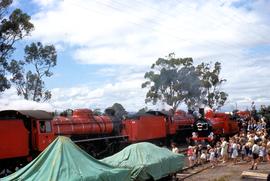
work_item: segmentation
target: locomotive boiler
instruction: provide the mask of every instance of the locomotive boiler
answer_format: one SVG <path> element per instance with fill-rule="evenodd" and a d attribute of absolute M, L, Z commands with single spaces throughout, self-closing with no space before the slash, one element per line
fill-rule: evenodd
<path fill-rule="evenodd" d="M 234 119 L 233 118 L 230 114 L 226 113 L 214 112 L 212 110 L 208 110 L 205 115 L 206 119 L 208 119 L 212 125 L 213 127 L 213 131 L 215 135 L 228 136 L 236 134 L 238 131 L 239 133 L 239 124 L 238 120 Z"/>
<path fill-rule="evenodd" d="M 67 135 L 65 136 L 78 135 L 108 134 L 112 134 L 114 130 L 114 124 L 111 118 L 107 116 L 94 116 L 92 111 L 89 109 L 77 109 L 73 111 L 72 115 L 68 117 L 64 116 L 58 116 L 53 119 L 53 127 L 56 135 Z"/>
<path fill-rule="evenodd" d="M 71 113 L 67 115 L 62 115 L 54 117 L 52 121 L 55 136 L 64 135 L 69 137 L 82 148 L 86 151 L 93 156 L 97 158 L 102 158 L 103 156 L 112 154 L 121 149 L 121 142 L 127 142 L 127 135 L 123 135 L 121 134 L 123 126 L 123 115 L 121 116 L 119 115 L 121 111 L 119 109 L 118 105 L 105 109 L 106 115 L 96 115 L 89 109 L 79 109 L 71 110 Z"/>

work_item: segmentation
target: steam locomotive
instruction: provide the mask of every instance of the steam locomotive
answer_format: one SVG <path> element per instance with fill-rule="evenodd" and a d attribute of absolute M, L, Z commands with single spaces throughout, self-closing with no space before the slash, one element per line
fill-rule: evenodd
<path fill-rule="evenodd" d="M 200 109 L 199 112 L 200 117 L 195 117 L 195 121 L 193 125 L 193 131 L 191 139 L 196 142 L 202 142 L 200 141 L 209 142 L 207 143 L 212 142 L 218 138 L 222 136 L 230 136 L 235 134 L 239 132 L 240 128 L 239 120 L 234 118 L 232 115 L 227 113 L 213 112 L 213 110 L 208 110 L 207 109 L 206 114 L 204 109 Z"/>
<path fill-rule="evenodd" d="M 69 114 L 64 114 L 57 116 L 47 112 L 39 110 L 30 110 L 26 111 L 12 110 L 0 111 L 0 172 L 3 170 L 9 170 L 12 172 L 18 167 L 30 161 L 34 158 L 42 151 L 59 135 L 64 135 L 69 137 L 81 147 L 97 158 L 112 154 L 128 144 L 143 141 L 152 141 L 158 143 L 168 144 L 172 139 L 176 140 L 184 136 L 183 133 L 187 133 L 186 136 L 191 134 L 194 129 L 194 122 L 197 126 L 197 131 L 200 131 L 199 121 L 196 122 L 193 116 L 183 111 L 178 111 L 173 115 L 167 112 L 161 111 L 151 111 L 141 114 L 129 115 L 120 105 L 115 105 L 105 110 L 105 115 L 96 116 L 90 109 L 78 109 L 74 110 Z M 206 122 L 207 129 L 203 126 L 204 131 L 211 131 L 209 126 L 211 123 L 214 132 L 219 132 L 215 129 L 215 125 L 223 120 L 222 124 L 218 124 L 225 134 L 228 131 L 226 126 L 228 121 L 225 116 L 221 117 L 217 114 L 213 113 L 209 118 L 210 122 Z"/>

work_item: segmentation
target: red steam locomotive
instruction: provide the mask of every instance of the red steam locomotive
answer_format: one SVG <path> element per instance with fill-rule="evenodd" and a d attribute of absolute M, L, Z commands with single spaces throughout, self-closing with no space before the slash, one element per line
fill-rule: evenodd
<path fill-rule="evenodd" d="M 155 141 L 167 143 L 172 139 L 178 138 L 180 133 L 187 132 L 190 136 L 193 128 L 194 119 L 193 116 L 188 114 L 183 111 L 178 111 L 172 116 L 165 112 L 157 111 L 150 111 L 144 114 L 138 114 L 130 116 L 122 109 L 109 108 L 105 111 L 107 115 L 101 116 L 94 115 L 92 111 L 88 109 L 78 109 L 73 111 L 71 115 L 54 116 L 50 113 L 38 110 L 22 111 L 14 110 L 0 111 L 0 170 L 8 170 L 12 171 L 21 164 L 25 164 L 34 158 L 42 151 L 59 135 L 69 136 L 76 143 L 94 156 L 101 157 L 105 154 L 111 154 L 117 151 L 127 144 L 143 141 Z M 223 133 L 228 133 L 226 125 L 230 120 L 226 116 L 220 117 L 215 117 L 211 118 L 214 130 L 215 126 L 214 121 L 219 122 L 223 121 Z"/>
<path fill-rule="evenodd" d="M 197 141 L 203 141 L 212 142 L 215 137 L 226 136 L 230 136 L 235 134 L 238 133 L 240 129 L 239 124 L 239 120 L 234 118 L 231 114 L 218 112 L 214 112 L 211 110 L 206 111 L 206 114 L 203 109 L 199 111 L 200 113 L 200 117 L 196 119 L 194 123 L 192 136 L 192 140 Z"/>

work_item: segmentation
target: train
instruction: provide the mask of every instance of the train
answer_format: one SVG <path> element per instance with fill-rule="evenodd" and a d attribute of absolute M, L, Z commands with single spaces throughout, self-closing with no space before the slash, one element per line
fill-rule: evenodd
<path fill-rule="evenodd" d="M 171 140 L 178 140 L 183 137 L 190 135 L 194 130 L 197 124 L 197 132 L 198 130 L 198 122 L 194 116 L 178 109 L 174 114 L 164 111 L 149 111 L 145 113 L 129 115 L 120 105 L 115 105 L 105 110 L 105 115 L 96 115 L 89 109 L 76 109 L 64 114 L 57 115 L 41 110 L 8 110 L 0 111 L 0 170 L 8 170 L 12 172 L 30 161 L 46 148 L 58 135 L 62 135 L 70 137 L 73 141 L 93 156 L 99 158 L 115 153 L 127 145 L 133 143 L 145 141 L 149 141 L 158 144 L 169 144 Z M 236 124 L 232 124 L 233 121 L 225 114 L 212 112 L 205 115 L 206 123 L 209 127 L 204 131 L 209 133 L 213 131 L 216 134 L 234 134 L 239 130 Z"/>
<path fill-rule="evenodd" d="M 200 117 L 198 117 L 194 120 L 196 120 L 193 125 L 193 131 L 191 139 L 195 142 L 208 142 L 208 143 L 212 142 L 222 136 L 227 137 L 236 134 L 240 131 L 241 127 L 241 120 L 239 116 L 235 116 L 235 114 L 232 115 L 232 114 L 220 112 L 215 112 L 209 108 L 206 112 L 204 109 L 199 109 L 199 113 Z M 238 114 L 239 112 L 235 113 Z"/>

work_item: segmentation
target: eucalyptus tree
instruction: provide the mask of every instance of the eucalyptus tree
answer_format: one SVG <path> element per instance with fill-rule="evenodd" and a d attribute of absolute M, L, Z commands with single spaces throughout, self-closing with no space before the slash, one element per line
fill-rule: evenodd
<path fill-rule="evenodd" d="M 13 76 L 12 81 L 16 86 L 18 95 L 22 95 L 25 99 L 30 100 L 36 101 L 37 102 L 50 100 L 51 96 L 51 92 L 45 88 L 44 78 L 52 77 L 53 73 L 51 70 L 56 65 L 57 61 L 57 53 L 54 45 L 47 45 L 43 46 L 43 44 L 39 42 L 30 44 L 25 47 L 25 56 L 24 61 L 12 61 L 11 64 Z"/>
<path fill-rule="evenodd" d="M 142 84 L 142 88 L 148 88 L 148 93 L 147 91 L 145 102 L 151 102 L 155 104 L 159 101 L 167 103 L 171 107 L 174 112 L 182 102 L 186 102 L 189 106 L 193 105 L 190 103 L 200 99 L 201 91 L 201 82 L 199 76 L 193 63 L 193 58 L 175 58 L 173 54 L 169 54 L 169 56 L 165 58 L 160 58 L 151 66 L 151 70 L 148 72 L 146 72 L 144 78 L 147 80 Z"/>
<path fill-rule="evenodd" d="M 221 67 L 221 63 L 219 62 L 215 62 L 214 65 L 210 63 L 205 63 L 203 62 L 196 67 L 196 70 L 200 76 L 200 80 L 201 80 L 203 86 L 203 90 L 204 94 L 202 96 L 202 102 L 206 105 L 213 109 L 217 109 L 223 106 L 226 101 L 228 97 L 227 93 L 221 90 L 222 84 L 226 83 L 226 79 L 221 78 L 220 75 Z"/>
<path fill-rule="evenodd" d="M 25 37 L 29 35 L 32 30 L 33 30 L 34 26 L 30 21 L 30 16 L 19 9 L 15 9 L 11 11 L 12 0 L 1 0 L 0 3 L 0 92 L 2 92 L 9 88 L 10 88 L 11 84 L 9 77 L 13 67 L 9 65 L 12 63 L 11 62 L 17 61 L 11 58 L 16 48 L 15 47 L 16 42 L 17 42 L 21 40 Z"/>
<path fill-rule="evenodd" d="M 181 103 L 185 103 L 189 109 L 193 109 L 196 107 L 204 106 L 208 106 L 211 108 L 218 108 L 224 105 L 225 101 L 227 100 L 228 94 L 221 90 L 221 85 L 227 80 L 220 78 L 221 64 L 218 62 L 216 62 L 213 68 L 210 63 L 202 63 L 196 66 L 195 66 L 192 58 L 175 58 L 175 54 L 173 53 L 164 58 L 160 58 L 151 66 L 151 70 L 145 73 L 144 79 L 145 77 L 146 81 L 142 84 L 142 88 L 148 88 L 145 101 L 146 103 L 151 102 L 155 104 L 160 101 L 169 105 L 174 112 L 178 108 Z"/>

